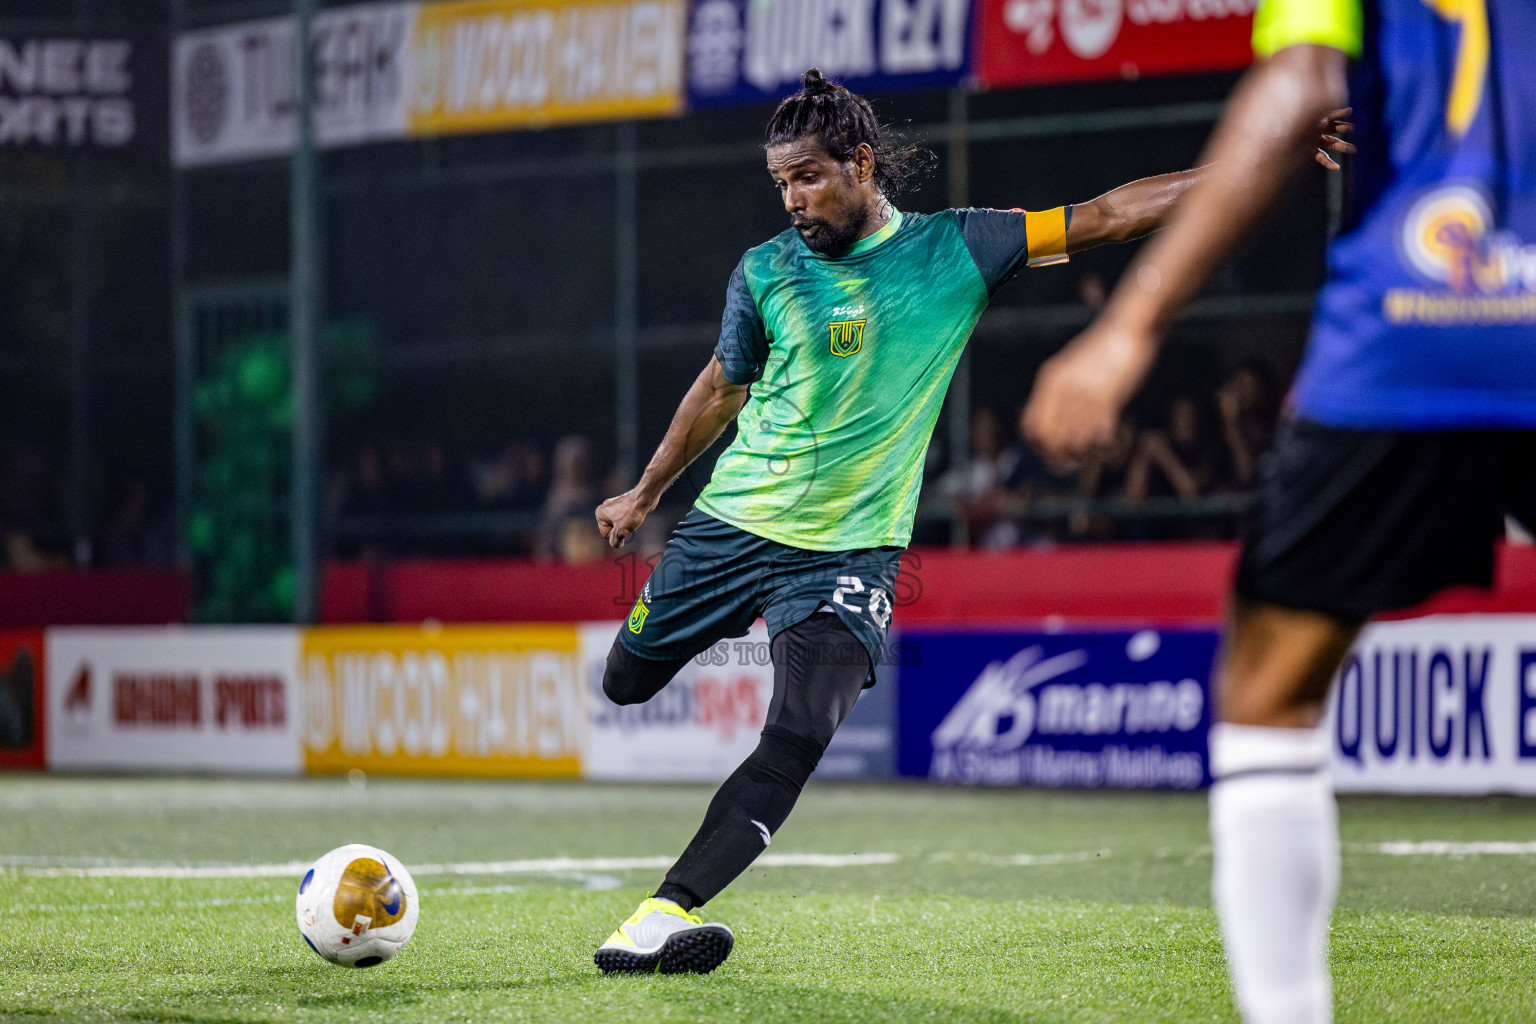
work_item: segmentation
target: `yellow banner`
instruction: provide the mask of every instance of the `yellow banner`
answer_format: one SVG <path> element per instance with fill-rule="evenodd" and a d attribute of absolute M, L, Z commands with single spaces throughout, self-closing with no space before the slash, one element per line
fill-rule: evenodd
<path fill-rule="evenodd" d="M 584 688 L 578 670 L 578 631 L 574 625 L 421 628 L 408 626 L 324 627 L 304 631 L 301 667 L 304 707 L 305 765 L 309 772 L 367 771 L 393 774 L 578 777 L 587 725 Z"/>
<path fill-rule="evenodd" d="M 420 5 L 412 38 L 413 85 L 407 115 L 411 136 L 540 126 L 581 121 L 670 115 L 683 107 L 682 56 L 685 15 L 682 0 L 465 0 Z"/>

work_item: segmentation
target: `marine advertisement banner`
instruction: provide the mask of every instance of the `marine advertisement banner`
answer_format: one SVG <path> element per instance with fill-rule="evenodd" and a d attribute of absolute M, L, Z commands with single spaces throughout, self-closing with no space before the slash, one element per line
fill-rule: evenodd
<path fill-rule="evenodd" d="M 41 768 L 45 766 L 44 719 L 45 694 L 44 681 L 44 633 L 40 630 L 0 630 L 0 768 Z"/>
<path fill-rule="evenodd" d="M 577 626 L 561 624 L 427 629 L 414 626 L 323 627 L 304 631 L 302 643 L 302 732 L 305 766 L 309 772 L 367 771 L 394 774 L 478 776 L 573 777 L 580 775 L 582 746 L 587 732 L 586 694 L 577 674 Z"/>
<path fill-rule="evenodd" d="M 1246 67 L 1252 61 L 1251 36 L 1255 0 L 980 0 L 977 77 L 989 88 L 1230 70 Z"/>
<path fill-rule="evenodd" d="M 1208 629 L 1051 632 L 903 632 L 903 642 L 915 656 L 900 670 L 898 772 L 903 775 L 961 784 L 1081 787 L 1192 789 L 1208 784 L 1207 741 L 1210 719 L 1209 683 L 1218 634 Z"/>
<path fill-rule="evenodd" d="M 688 98 L 691 106 L 704 107 L 773 102 L 799 89 L 799 77 L 810 67 L 819 67 L 827 77 L 859 93 L 945 87 L 962 81 L 969 72 L 971 1 L 967 0 L 691 0 L 687 40 Z"/>
<path fill-rule="evenodd" d="M 1536 793 L 1536 616 L 1512 615 L 1433 616 L 1367 626 L 1335 681 L 1325 724 L 1332 741 L 1335 788 L 1342 792 L 1483 793 Z"/>
<path fill-rule="evenodd" d="M 301 771 L 295 675 L 299 631 L 288 627 L 122 628 L 50 628 L 45 641 L 47 762 L 50 768 L 80 770 L 200 771 L 287 774 Z"/>

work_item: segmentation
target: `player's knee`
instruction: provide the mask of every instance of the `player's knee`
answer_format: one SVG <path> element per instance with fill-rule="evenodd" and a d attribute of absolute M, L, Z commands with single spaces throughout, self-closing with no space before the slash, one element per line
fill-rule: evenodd
<path fill-rule="evenodd" d="M 602 684 L 605 695 L 614 703 L 622 706 L 647 702 L 669 682 L 685 661 L 662 661 L 645 658 L 630 651 L 616 638 L 607 659 Z"/>
<path fill-rule="evenodd" d="M 826 743 L 778 725 L 767 725 L 761 735 L 759 745 L 748 759 L 747 766 L 749 773 L 764 781 L 775 781 L 798 793 L 814 772 L 825 749 Z"/>
<path fill-rule="evenodd" d="M 1234 620 L 1219 669 L 1217 686 L 1220 720 L 1238 725 L 1283 727 L 1301 727 L 1313 725 L 1320 717 L 1333 677 L 1361 625 L 1320 613 L 1292 609 L 1241 599 L 1234 608 Z"/>

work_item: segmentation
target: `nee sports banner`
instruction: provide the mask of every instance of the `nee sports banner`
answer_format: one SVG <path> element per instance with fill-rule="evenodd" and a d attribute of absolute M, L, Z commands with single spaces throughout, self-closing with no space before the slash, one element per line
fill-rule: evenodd
<path fill-rule="evenodd" d="M 46 35 L 0 35 L 0 149 L 85 150 L 109 151 L 136 148 L 151 151 L 163 146 L 165 94 L 165 39 L 148 36 L 76 36 Z"/>
<path fill-rule="evenodd" d="M 302 657 L 304 764 L 310 772 L 335 772 L 355 769 L 392 774 L 479 776 L 572 777 L 580 774 L 588 711 L 577 669 L 577 627 L 563 624 L 429 629 L 406 626 L 316 628 L 304 631 Z"/>
<path fill-rule="evenodd" d="M 1255 0 L 980 0 L 977 77 L 988 88 L 1239 69 L 1252 62 L 1251 35 Z"/>
<path fill-rule="evenodd" d="M 693 0 L 690 11 L 687 46 L 689 104 L 702 107 L 774 101 L 798 89 L 800 76 L 810 67 L 819 67 L 827 77 L 859 93 L 950 86 L 968 75 L 971 0 Z"/>
<path fill-rule="evenodd" d="M 1510 615 L 1434 616 L 1367 626 L 1336 680 L 1325 724 L 1332 738 L 1334 783 L 1339 791 L 1438 793 L 1536 793 L 1536 616 Z"/>
<path fill-rule="evenodd" d="M 903 641 L 917 662 L 900 670 L 898 771 L 903 775 L 962 784 L 1193 789 L 1208 784 L 1207 739 L 1210 721 L 1209 679 L 1218 636 L 1211 630 L 1147 630 L 1132 632 L 903 632 Z"/>

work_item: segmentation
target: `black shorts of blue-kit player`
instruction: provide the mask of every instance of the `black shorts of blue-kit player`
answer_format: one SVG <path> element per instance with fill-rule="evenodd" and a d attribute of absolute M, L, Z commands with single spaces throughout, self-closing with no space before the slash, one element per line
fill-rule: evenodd
<path fill-rule="evenodd" d="M 1474 430 L 1403 432 L 1348 430 L 1299 421 L 1283 425 L 1265 461 L 1237 572 L 1236 593 L 1247 600 L 1321 612 L 1347 622 L 1361 622 L 1380 611 L 1415 605 L 1452 585 L 1488 586 L 1492 583 L 1495 541 L 1504 535 L 1506 513 L 1528 527 L 1536 527 L 1536 430 Z"/>
<path fill-rule="evenodd" d="M 675 530 L 617 638 L 628 651 L 650 662 L 682 664 L 720 641 L 745 636 L 756 618 L 764 617 L 771 638 L 824 607 L 834 612 L 866 649 L 872 666 L 879 664 L 889 628 L 902 548 L 891 547 L 840 551 L 815 551 L 791 547 L 747 532 L 694 509 Z M 739 652 L 727 650 L 728 658 L 739 658 Z M 874 684 L 874 668 L 865 682 Z"/>

